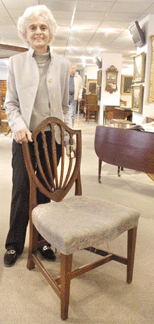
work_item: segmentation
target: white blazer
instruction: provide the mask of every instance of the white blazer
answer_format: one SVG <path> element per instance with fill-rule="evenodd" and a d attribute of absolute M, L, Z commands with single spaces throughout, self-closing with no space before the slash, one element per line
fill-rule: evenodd
<path fill-rule="evenodd" d="M 35 59 L 33 56 L 34 51 L 31 47 L 28 51 L 11 57 L 9 61 L 8 71 L 7 86 L 7 90 L 5 102 L 5 107 L 8 120 L 10 127 L 14 133 L 19 130 L 25 127 L 29 128 L 33 107 L 39 83 L 39 72 L 37 64 Z M 51 110 L 51 116 L 56 117 L 60 119 L 66 123 L 71 128 L 71 122 L 69 108 L 69 89 L 70 67 L 70 62 L 66 59 L 56 54 L 53 54 L 50 47 L 51 61 L 47 73 L 46 79 L 49 98 Z M 60 138 L 57 130 L 55 130 L 56 134 L 56 141 L 60 144 Z"/>
<path fill-rule="evenodd" d="M 83 88 L 81 76 L 77 73 L 79 72 L 75 72 L 74 81 L 74 100 L 82 99 L 82 94 Z"/>

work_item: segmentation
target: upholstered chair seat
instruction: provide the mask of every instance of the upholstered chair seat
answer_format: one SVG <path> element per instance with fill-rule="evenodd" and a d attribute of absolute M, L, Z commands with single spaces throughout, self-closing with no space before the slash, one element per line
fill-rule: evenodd
<path fill-rule="evenodd" d="M 69 198 L 65 198 L 59 203 L 52 201 L 50 203 L 39 205 L 32 210 L 32 217 L 33 223 L 40 234 L 53 246 L 59 251 L 64 254 L 71 254 L 78 250 L 93 246 L 97 247 L 101 244 L 113 240 L 126 231 L 137 226 L 139 214 L 133 209 L 106 201 L 106 200 L 89 197 L 75 196 Z"/>

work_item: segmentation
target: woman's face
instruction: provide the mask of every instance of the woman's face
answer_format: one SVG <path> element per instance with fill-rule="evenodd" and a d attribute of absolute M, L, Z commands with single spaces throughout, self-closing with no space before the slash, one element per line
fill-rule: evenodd
<path fill-rule="evenodd" d="M 40 15 L 41 16 L 35 17 L 29 21 L 27 28 L 26 34 L 24 36 L 26 40 L 27 41 L 29 42 L 31 47 L 33 48 L 36 53 L 38 53 L 42 54 L 47 52 L 47 50 L 48 44 L 51 39 L 51 38 L 49 30 L 48 23 L 46 19 Z"/>

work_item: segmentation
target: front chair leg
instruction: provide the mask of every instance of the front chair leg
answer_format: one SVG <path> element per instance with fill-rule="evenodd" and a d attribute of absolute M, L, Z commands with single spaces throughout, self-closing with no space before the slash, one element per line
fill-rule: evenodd
<path fill-rule="evenodd" d="M 70 293 L 70 275 L 72 267 L 72 254 L 68 255 L 65 255 L 61 253 L 60 257 L 61 259 L 61 316 L 62 320 L 66 320 L 68 317 L 69 297 Z"/>
<path fill-rule="evenodd" d="M 135 228 L 128 230 L 128 238 L 127 255 L 127 283 L 131 283 L 132 282 L 133 272 L 134 261 L 135 253 L 136 239 L 137 233 L 137 229 L 135 226 Z"/>

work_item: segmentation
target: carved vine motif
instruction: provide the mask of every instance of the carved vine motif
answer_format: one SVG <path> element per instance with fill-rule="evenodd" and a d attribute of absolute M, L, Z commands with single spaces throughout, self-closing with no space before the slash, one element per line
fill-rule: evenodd
<path fill-rule="evenodd" d="M 114 67 L 116 66 L 112 65 L 106 70 L 106 86 L 105 90 L 110 93 L 112 93 L 116 91 L 117 91 L 117 82 L 118 70 Z"/>

